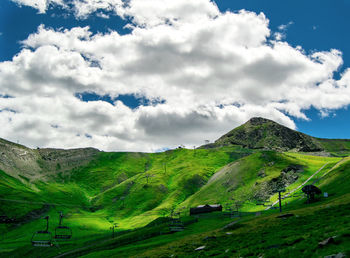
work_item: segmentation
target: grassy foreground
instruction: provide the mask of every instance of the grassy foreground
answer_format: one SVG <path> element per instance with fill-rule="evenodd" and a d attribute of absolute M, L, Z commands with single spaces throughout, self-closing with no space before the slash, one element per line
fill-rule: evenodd
<path fill-rule="evenodd" d="M 322 256 L 340 252 L 349 254 L 350 183 L 350 162 L 348 158 L 324 157 L 289 152 L 283 153 L 271 151 L 254 151 L 238 146 L 220 148 L 188 150 L 178 149 L 161 153 L 99 153 L 96 159 L 85 165 L 66 170 L 57 167 L 55 173 L 47 171 L 50 175 L 47 180 L 27 181 L 12 177 L 4 171 L 0 171 L 0 213 L 17 220 L 16 224 L 0 224 L 0 256 L 9 257 L 53 257 L 61 255 L 71 256 L 102 257 L 108 256 L 123 257 L 133 256 L 142 257 L 194 257 L 211 255 L 241 257 L 249 256 L 284 257 Z M 286 190 L 285 196 L 308 180 L 330 194 L 328 198 L 321 198 L 318 202 L 308 205 L 298 189 L 290 198 L 283 199 L 283 210 L 294 215 L 285 219 L 276 218 L 278 212 L 257 204 L 263 201 L 271 204 L 277 200 L 276 188 L 283 184 Z M 52 233 L 58 224 L 58 211 L 63 211 L 65 217 L 63 222 L 73 230 L 73 239 L 63 242 L 55 242 L 53 247 L 47 248 L 32 247 L 30 243 L 31 236 L 35 231 L 44 229 L 45 225 L 44 216 L 50 215 L 50 225 L 49 229 Z M 189 207 L 207 203 L 221 203 L 226 208 L 240 202 L 240 210 L 247 215 L 240 218 L 231 218 L 220 213 L 216 213 L 195 219 L 188 216 Z M 186 229 L 182 232 L 170 234 L 168 226 L 170 215 L 175 212 L 179 212 Z M 331 236 L 337 236 L 330 245 L 320 248 L 317 243 Z M 118 222 L 116 238 L 112 239 L 110 227 Z M 224 226 L 237 220 L 236 224 L 222 231 Z M 296 171 L 286 172 L 290 167 L 298 167 Z M 202 251 L 194 251 L 201 246 L 206 246 Z"/>

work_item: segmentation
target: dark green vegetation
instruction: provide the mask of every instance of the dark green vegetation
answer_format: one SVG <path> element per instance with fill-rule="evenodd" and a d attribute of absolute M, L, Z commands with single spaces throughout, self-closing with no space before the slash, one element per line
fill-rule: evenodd
<path fill-rule="evenodd" d="M 349 254 L 350 188 L 350 158 L 342 158 L 348 151 L 348 141 L 316 139 L 285 128 L 269 120 L 255 118 L 221 138 L 215 144 L 194 150 L 181 148 L 160 153 L 106 153 L 91 148 L 70 150 L 44 149 L 34 150 L 0 139 L 0 215 L 16 219 L 13 224 L 0 224 L 0 257 L 54 257 L 60 255 L 74 257 L 78 256 L 95 257 L 115 256 L 160 257 L 178 256 L 183 257 L 214 255 L 225 257 L 260 256 L 268 257 L 287 256 L 292 257 L 313 256 L 318 257 L 340 252 Z M 32 247 L 30 241 L 33 232 L 45 229 L 44 217 L 50 215 L 49 231 L 53 233 L 59 221 L 59 211 L 64 212 L 63 225 L 71 227 L 74 236 L 69 240 L 53 241 L 54 247 Z M 232 218 L 221 213 L 202 215 L 197 219 L 188 215 L 189 207 L 205 204 L 221 203 L 225 208 L 240 209 L 242 217 Z M 319 197 L 317 202 L 306 204 L 305 197 L 301 193 L 301 187 L 305 182 L 314 184 L 329 194 L 329 198 Z M 284 212 L 295 215 L 287 218 L 277 218 L 278 210 L 265 208 L 277 201 L 277 189 L 286 189 L 282 203 Z M 186 230 L 171 234 L 169 230 L 170 217 L 177 213 L 179 214 Z M 319 248 L 318 242 L 335 236 L 331 243 Z M 237 134 L 235 130 L 239 133 L 241 142 L 228 141 Z M 111 239 L 113 223 L 117 223 L 115 239 Z M 255 139 L 248 144 L 246 134 Z M 230 227 L 222 228 L 233 221 L 237 222 Z M 202 251 L 194 251 L 201 246 L 206 246 Z M 279 144 L 284 152 L 276 152 Z"/>

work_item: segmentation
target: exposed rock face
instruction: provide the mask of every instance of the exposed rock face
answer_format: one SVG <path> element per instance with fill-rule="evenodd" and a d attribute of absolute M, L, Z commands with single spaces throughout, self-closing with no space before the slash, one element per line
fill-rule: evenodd
<path fill-rule="evenodd" d="M 42 163 L 45 168 L 51 171 L 60 170 L 60 171 L 69 170 L 73 168 L 85 165 L 93 159 L 99 151 L 93 148 L 89 148 L 67 149 L 69 150 L 61 149 L 55 149 L 49 148 L 51 149 L 40 149 L 36 150 L 40 156 L 40 157 L 44 162 Z"/>
<path fill-rule="evenodd" d="M 323 149 L 319 142 L 314 138 L 281 125 L 273 121 L 263 118 L 257 117 L 251 119 L 244 124 L 234 129 L 220 138 L 213 144 L 208 147 L 216 147 L 228 145 L 240 145 L 252 149 L 262 149 L 282 151 L 293 150 L 307 152 L 324 150 Z"/>
<path fill-rule="evenodd" d="M 1 139 L 0 140 L 0 169 L 13 176 L 21 180 L 22 180 L 19 175 L 23 177 L 30 178 L 37 176 L 37 172 L 41 170 L 41 169 L 37 161 L 39 157 L 38 153 L 34 150 L 27 148 L 24 146 L 17 144 Z"/>
<path fill-rule="evenodd" d="M 54 175 L 58 172 L 69 170 L 73 168 L 85 165 L 95 158 L 99 150 L 91 148 L 73 149 L 68 150 L 58 149 L 31 149 L 24 146 L 0 139 L 0 170 L 4 171 L 8 174 L 22 181 L 25 179 L 31 181 L 41 180 L 46 181 L 48 177 Z"/>
<path fill-rule="evenodd" d="M 253 199 L 257 200 L 258 201 L 264 201 L 268 199 L 271 195 L 275 194 L 278 190 L 279 189 L 284 188 L 294 183 L 299 178 L 299 174 L 303 172 L 304 171 L 302 166 L 298 165 L 290 165 L 281 171 L 281 174 L 277 177 L 269 181 L 266 181 L 260 184 L 256 183 L 255 188 L 253 192 Z"/>

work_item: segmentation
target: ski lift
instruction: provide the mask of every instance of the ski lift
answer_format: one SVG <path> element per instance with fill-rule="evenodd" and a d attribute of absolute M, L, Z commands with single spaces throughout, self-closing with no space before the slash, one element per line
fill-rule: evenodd
<path fill-rule="evenodd" d="M 51 232 L 48 231 L 49 221 L 49 216 L 47 216 L 43 219 L 46 219 L 46 229 L 44 230 L 35 232 L 32 236 L 31 241 L 32 245 L 38 247 L 49 247 L 53 246 L 52 241 L 52 236 Z"/>
<path fill-rule="evenodd" d="M 70 227 L 64 226 L 62 226 L 63 213 L 62 212 L 58 212 L 60 213 L 59 224 L 60 225 L 55 228 L 55 234 L 54 238 L 57 239 L 70 239 L 72 236 L 72 229 L 71 231 Z"/>
<path fill-rule="evenodd" d="M 180 219 L 181 218 L 174 218 L 170 221 L 169 228 L 170 232 L 176 232 L 183 231 L 185 229 L 184 224 Z"/>
<path fill-rule="evenodd" d="M 15 223 L 16 221 L 16 219 L 10 218 L 8 216 L 4 215 L 0 215 L 0 224 L 8 224 Z"/>

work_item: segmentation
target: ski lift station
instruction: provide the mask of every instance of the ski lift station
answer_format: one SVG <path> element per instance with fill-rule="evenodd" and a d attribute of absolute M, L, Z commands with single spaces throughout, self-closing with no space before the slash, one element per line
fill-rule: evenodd
<path fill-rule="evenodd" d="M 190 215 L 194 215 L 204 213 L 208 213 L 216 211 L 222 211 L 222 205 L 220 204 L 216 204 L 208 205 L 210 204 L 206 204 L 204 205 L 200 205 L 196 207 L 192 208 L 190 208 Z"/>

